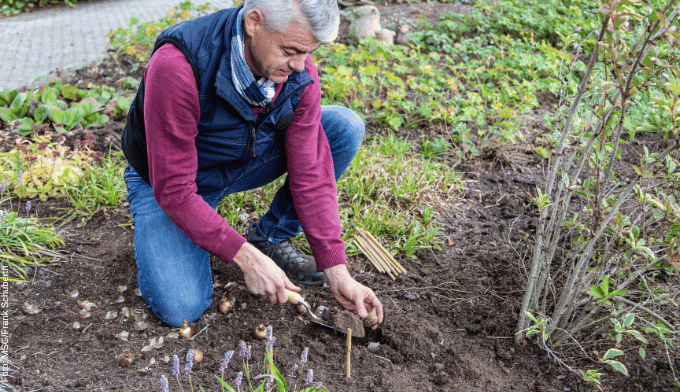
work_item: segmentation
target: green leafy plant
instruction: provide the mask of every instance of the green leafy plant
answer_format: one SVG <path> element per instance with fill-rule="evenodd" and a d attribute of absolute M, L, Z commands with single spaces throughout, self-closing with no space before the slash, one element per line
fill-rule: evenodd
<path fill-rule="evenodd" d="M 0 210 L 0 259 L 2 264 L 9 266 L 10 275 L 7 280 L 17 282 L 25 282 L 29 273 L 28 269 L 32 266 L 37 267 L 39 263 L 49 264 L 63 259 L 57 252 L 52 251 L 56 246 L 64 244 L 63 240 L 58 237 L 53 228 L 42 224 L 34 217 L 28 216 L 30 212 L 30 203 L 25 209 L 26 217 L 21 217 L 19 212 Z M 4 197 L 7 186 L 7 177 L 0 187 L 3 188 L 1 193 Z"/>
<path fill-rule="evenodd" d="M 6 16 L 14 15 L 26 10 L 30 8 L 40 7 L 41 5 L 45 5 L 63 3 L 71 7 L 76 7 L 79 0 L 44 0 L 40 1 L 24 0 L 6 0 L 0 7 L 0 13 Z"/>
<path fill-rule="evenodd" d="M 677 45 L 680 35 L 672 26 L 680 10 L 680 6 L 673 1 L 655 4 L 632 0 L 603 2 L 595 14 L 600 27 L 595 40 L 588 39 L 576 47 L 592 51 L 577 91 L 564 88 L 554 136 L 555 150 L 547 170 L 546 180 L 539 193 L 551 202 L 540 209 L 531 266 L 527 274 L 527 284 L 517 328 L 517 341 L 521 341 L 522 333 L 537 324 L 531 313 L 544 315 L 543 340 L 551 355 L 578 338 L 578 344 L 583 347 L 596 342 L 598 333 L 605 331 L 617 344 L 596 360 L 627 376 L 628 370 L 618 358 L 627 351 L 619 349 L 624 337 L 629 336 L 642 343 L 638 354 L 645 356 L 647 339 L 636 327 L 671 347 L 674 334 L 673 325 L 659 313 L 669 297 L 664 291 L 654 289 L 653 282 L 664 262 L 675 258 L 658 257 L 671 249 L 675 236 L 677 189 L 675 183 L 678 154 L 677 129 L 674 124 L 676 95 L 675 89 L 660 87 L 679 75 Z M 636 128 L 643 132 L 655 132 L 672 140 L 659 151 L 642 151 L 633 176 L 625 177 L 616 172 L 615 165 L 621 158 L 621 146 Z M 665 118 L 671 125 L 658 128 L 625 122 L 629 113 L 634 113 L 633 121 L 645 121 L 641 114 L 649 102 L 656 102 L 672 113 Z M 591 382 L 599 386 L 599 375 L 582 373 Z M 581 37 L 563 38 L 572 48 Z M 675 377 L 674 362 L 669 355 L 669 365 Z M 565 252 L 557 258 L 557 248 Z"/>
<path fill-rule="evenodd" d="M 64 85 L 59 81 L 54 81 L 30 91 L 22 92 L 6 89 L 0 91 L 0 119 L 8 125 L 10 130 L 24 136 L 30 136 L 44 124 L 50 124 L 54 130 L 61 133 L 76 129 L 92 127 L 96 128 L 103 127 L 109 119 L 109 115 L 126 115 L 130 105 L 130 100 L 118 96 L 114 89 L 107 87 L 94 88 L 90 90 L 83 90 L 71 85 Z"/>
<path fill-rule="evenodd" d="M 36 137 L 35 142 L 22 144 L 7 153 L 0 153 L 0 159 L 2 163 L 2 171 L 0 175 L 5 176 L 12 184 L 7 190 L 18 197 L 38 198 L 45 200 L 50 197 L 64 197 L 67 186 L 78 182 L 83 173 L 83 169 L 97 160 L 98 155 L 92 151 L 88 143 L 82 150 L 71 151 L 63 144 L 63 140 L 56 143 L 50 142 L 48 138 Z"/>
<path fill-rule="evenodd" d="M 212 9 L 208 3 L 196 6 L 191 1 L 183 1 L 175 8 L 169 10 L 165 16 L 156 21 L 151 21 L 143 23 L 137 18 L 131 18 L 128 28 L 119 28 L 114 31 L 112 30 L 107 34 L 113 47 L 118 51 L 134 57 L 138 61 L 142 62 L 147 60 L 149 55 L 158 36 L 163 30 L 180 22 L 206 14 Z"/>

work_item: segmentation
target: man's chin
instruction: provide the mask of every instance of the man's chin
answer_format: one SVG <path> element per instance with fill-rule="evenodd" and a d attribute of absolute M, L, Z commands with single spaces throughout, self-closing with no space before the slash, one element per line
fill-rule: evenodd
<path fill-rule="evenodd" d="M 268 78 L 271 80 L 275 83 L 278 84 L 286 82 L 289 76 L 290 75 L 273 75 Z"/>

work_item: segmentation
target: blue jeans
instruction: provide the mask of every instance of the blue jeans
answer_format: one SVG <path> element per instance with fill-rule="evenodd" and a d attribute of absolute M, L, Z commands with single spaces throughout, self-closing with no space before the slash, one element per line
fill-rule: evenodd
<path fill-rule="evenodd" d="M 173 327 L 181 326 L 184 319 L 193 323 L 211 306 L 213 289 L 209 253 L 191 241 L 160 208 L 156 202 L 150 184 L 129 166 L 124 175 L 128 193 L 127 198 L 133 219 L 135 236 L 135 252 L 140 292 L 160 320 Z M 361 145 L 364 133 L 364 124 L 359 116 L 348 108 L 323 106 L 321 122 L 331 149 L 336 180 L 344 173 Z M 200 195 L 214 210 L 222 198 L 230 194 L 260 187 L 275 180 L 286 172 L 286 161 L 285 150 L 268 152 L 245 163 L 243 174 L 224 189 Z M 258 222 L 258 233 L 274 243 L 295 237 L 301 230 L 287 180 L 276 193 L 269 210 Z"/>

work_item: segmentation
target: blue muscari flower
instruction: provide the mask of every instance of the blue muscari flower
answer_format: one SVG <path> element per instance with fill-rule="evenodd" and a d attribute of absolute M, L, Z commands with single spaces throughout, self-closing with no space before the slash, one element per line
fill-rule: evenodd
<path fill-rule="evenodd" d="M 240 345 L 240 350 L 239 355 L 244 358 L 248 357 L 247 356 L 247 347 L 245 342 L 241 340 Z"/>
<path fill-rule="evenodd" d="M 265 343 L 266 346 L 269 351 L 271 351 L 275 342 L 276 342 L 276 338 L 274 337 L 270 337 L 272 338 L 267 339 Z"/>
<path fill-rule="evenodd" d="M 169 392 L 169 387 L 167 378 L 165 375 L 161 375 L 160 378 L 160 386 L 161 392 Z"/>
<path fill-rule="evenodd" d="M 234 353 L 234 351 L 230 351 L 226 353 L 225 354 L 223 358 L 220 363 L 220 371 L 224 371 L 227 367 Z"/>
<path fill-rule="evenodd" d="M 303 351 L 301 355 L 301 358 L 299 366 L 301 367 L 306 363 L 307 363 L 309 349 L 307 346 Z"/>
<path fill-rule="evenodd" d="M 172 359 L 172 376 L 177 377 L 179 376 L 179 359 L 177 355 L 174 355 Z"/>
<path fill-rule="evenodd" d="M 187 375 L 192 373 L 193 359 L 193 350 L 189 349 L 187 352 L 185 360 L 185 374 L 187 374 Z"/>
<path fill-rule="evenodd" d="M 309 369 L 307 373 L 307 375 L 305 381 L 306 384 L 312 384 L 313 382 L 313 370 L 311 369 Z"/>

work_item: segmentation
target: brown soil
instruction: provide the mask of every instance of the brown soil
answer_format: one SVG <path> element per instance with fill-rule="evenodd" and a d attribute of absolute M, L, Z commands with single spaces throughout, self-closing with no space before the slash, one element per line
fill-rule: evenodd
<path fill-rule="evenodd" d="M 261 374 L 264 344 L 251 338 L 251 331 L 260 324 L 272 325 L 276 340 L 274 362 L 287 375 L 305 346 L 310 348 L 307 366 L 329 391 L 453 391 L 476 392 L 505 391 L 592 391 L 596 389 L 560 367 L 531 341 L 516 346 L 513 336 L 524 285 L 524 267 L 538 216 L 529 198 L 541 176 L 540 163 L 518 146 L 498 151 L 490 151 L 485 158 L 458 164 L 454 169 L 466 177 L 466 194 L 436 214 L 445 231 L 440 243 L 442 250 L 418 251 L 416 260 L 396 256 L 408 271 L 394 281 L 376 272 L 364 258 L 349 259 L 349 268 L 355 278 L 375 290 L 385 307 L 385 321 L 376 331 L 366 330 L 366 338 L 353 340 L 350 379 L 345 376 L 345 336 L 311 323 L 290 304 L 273 305 L 247 293 L 239 268 L 213 260 L 214 305 L 192 327 L 196 336 L 191 340 L 166 338 L 163 347 L 142 351 L 151 338 L 165 337 L 173 330 L 159 321 L 138 293 L 129 211 L 125 209 L 97 213 L 85 223 L 72 222 L 58 229 L 66 244 L 57 249 L 68 262 L 31 271 L 30 284 L 13 284 L 10 288 L 10 387 L 22 391 L 159 391 L 159 375 L 167 375 L 173 391 L 179 390 L 167 361 L 175 354 L 183 358 L 188 348 L 200 348 L 205 356 L 202 364 L 195 366 L 191 382 L 210 391 L 220 391 L 215 378 L 224 352 L 237 349 L 242 339 L 253 348 L 252 374 Z M 628 379 L 596 363 L 578 362 L 581 369 L 600 368 L 608 391 L 671 391 L 672 377 L 664 349 L 650 344 L 646 361 L 629 355 L 623 360 L 632 372 Z M 99 84 L 105 82 L 106 72 L 132 72 L 127 63 L 110 59 L 103 66 L 80 70 L 70 77 Z M 339 306 L 327 288 L 304 288 L 302 294 L 316 310 L 321 305 L 336 311 Z M 34 200 L 31 214 L 46 219 L 63 214 L 66 202 Z M 117 145 L 107 137 L 119 135 L 122 119 L 116 119 L 100 132 L 99 149 Z M 98 304 L 89 318 L 79 319 L 77 300 L 89 300 Z M 222 298 L 233 298 L 236 303 L 235 312 L 224 316 L 215 308 Z M 136 360 L 132 367 L 120 368 L 116 357 L 129 348 Z M 230 383 L 243 366 L 237 354 L 224 375 Z M 628 155 L 656 141 L 635 141 Z M 30 314 L 24 311 L 24 302 L 41 308 L 40 313 Z M 149 328 L 136 331 L 135 322 L 144 320 Z M 123 331 L 130 332 L 126 342 L 115 335 Z M 188 378 L 183 375 L 179 378 L 188 391 Z M 117 316 L 106 320 L 107 312 L 117 312 Z M 67 294 L 78 289 L 77 299 Z M 130 309 L 130 316 L 124 316 L 123 307 Z M 369 351 L 369 343 L 381 344 Z"/>

